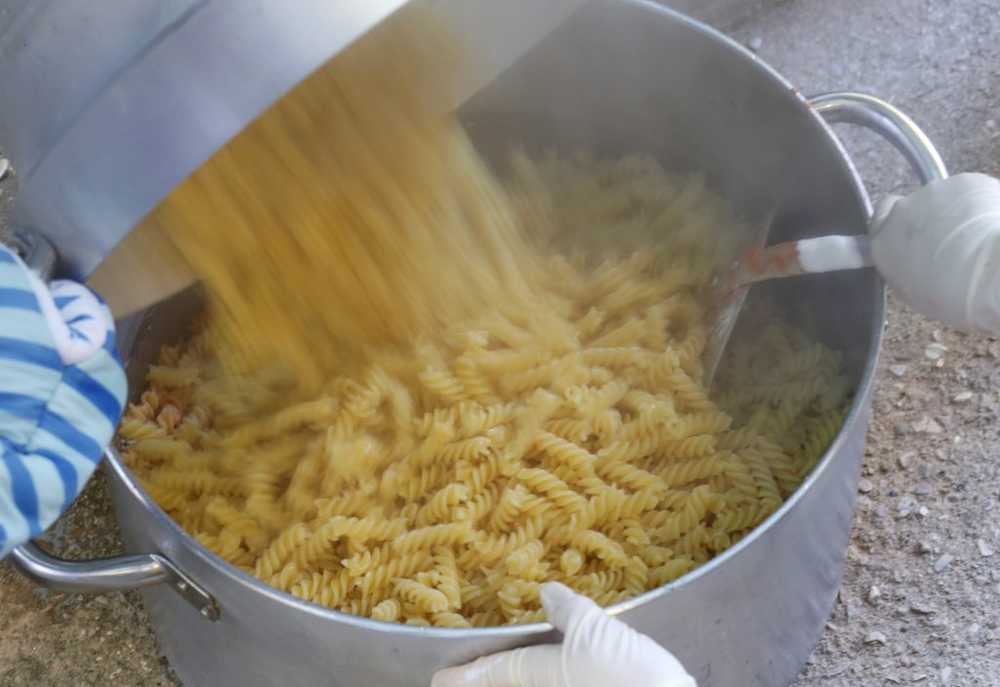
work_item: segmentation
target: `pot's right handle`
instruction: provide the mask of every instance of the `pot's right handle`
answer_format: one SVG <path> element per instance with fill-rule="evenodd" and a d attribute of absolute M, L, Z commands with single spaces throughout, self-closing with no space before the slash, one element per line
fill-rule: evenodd
<path fill-rule="evenodd" d="M 927 136 L 909 116 L 885 101 L 870 95 L 853 92 L 833 92 L 808 98 L 809 105 L 830 124 L 848 123 L 864 127 L 877 133 L 893 145 L 905 157 L 920 179 L 925 184 L 948 177 L 947 169 L 934 145 Z"/>
<path fill-rule="evenodd" d="M 70 561 L 57 558 L 46 553 L 32 541 L 13 549 L 11 556 L 15 565 L 24 575 L 50 589 L 58 591 L 91 593 L 139 588 L 159 584 L 167 584 L 198 610 L 201 616 L 212 621 L 217 620 L 220 614 L 218 606 L 213 597 L 183 573 L 166 558 L 158 554 L 142 554 L 84 561 Z"/>

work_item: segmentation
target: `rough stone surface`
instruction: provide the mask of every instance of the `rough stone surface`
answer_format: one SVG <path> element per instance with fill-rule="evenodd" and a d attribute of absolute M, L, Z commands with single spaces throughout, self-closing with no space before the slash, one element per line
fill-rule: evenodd
<path fill-rule="evenodd" d="M 6 170 L 3 175 L 0 175 L 0 242 L 6 241 L 9 237 L 9 219 L 14 196 L 14 191 L 16 183 L 16 172 L 8 161 Z M 4 156 L 3 143 L 4 142 L 0 141 L 0 159 L 7 160 Z"/>
<path fill-rule="evenodd" d="M 174 679 L 165 659 L 160 656 L 153 633 L 138 595 L 134 593 L 91 596 L 53 592 L 37 586 L 16 572 L 8 561 L 0 565 L 0 687 L 103 687 L 107 685 L 126 687 L 177 687 L 180 683 Z M 113 555 L 120 552 L 117 526 L 111 507 L 104 476 L 100 470 L 76 504 L 45 537 L 53 552 L 66 558 L 79 559 Z"/>
<path fill-rule="evenodd" d="M 1000 551 L 1000 436 L 997 419 L 1000 402 L 1000 341 L 958 334 L 932 325 L 890 298 L 889 324 L 864 471 L 874 488 L 860 500 L 843 590 L 825 634 L 794 687 L 873 687 L 885 685 L 996 685 L 1000 679 L 1000 639 L 996 613 L 1000 603 L 1000 556 L 984 557 L 979 542 Z M 806 93 L 850 88 L 878 94 L 909 112 L 939 146 L 952 171 L 978 171 L 1000 174 L 1000 70 L 1000 7 L 997 0 L 774 0 L 744 4 L 759 11 L 731 28 L 740 43 L 759 45 L 760 55 Z M 132 594 L 97 597 L 51 593 L 23 579 L 6 562 L 0 565 L 0 687 L 85 687 L 111 684 L 124 687 L 177 687 L 159 652 L 138 597 Z M 57 553 L 78 558 L 115 553 L 119 546 L 103 477 L 98 477 L 50 537 Z M 845 142 L 874 197 L 911 188 L 912 178 L 893 150 L 870 135 L 841 129 Z M 0 235 L 2 239 L 17 174 L 0 183 Z M 895 518 L 901 496 L 908 494 L 924 517 Z M 914 433 L 911 429 L 927 417 L 943 428 L 940 433 Z M 943 344 L 948 351 L 934 362 L 924 355 L 929 343 Z M 945 554 L 954 558 L 939 574 L 932 567 Z M 878 603 L 864 603 L 872 587 L 879 588 Z M 885 636 L 885 643 L 864 644 L 876 632 Z M 924 496 L 914 490 L 923 481 L 932 487 Z"/>

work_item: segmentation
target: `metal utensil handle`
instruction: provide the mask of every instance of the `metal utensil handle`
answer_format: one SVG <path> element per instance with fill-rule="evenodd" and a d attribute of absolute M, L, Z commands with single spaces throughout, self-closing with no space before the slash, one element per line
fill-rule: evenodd
<path fill-rule="evenodd" d="M 829 124 L 844 123 L 858 125 L 876 132 L 895 147 L 907 160 L 920 180 L 924 184 L 947 178 L 948 173 L 940 154 L 927 136 L 913 120 L 904 113 L 881 99 L 865 94 L 850 92 L 833 92 L 808 99 L 811 105 Z M 805 265 L 799 265 L 783 274 L 769 274 L 748 280 L 748 283 L 762 279 L 814 272 L 853 269 L 872 266 L 870 240 L 867 234 L 846 237 L 836 237 L 838 241 L 854 243 L 853 250 L 841 252 L 846 257 L 842 264 L 832 260 L 821 269 L 810 269 Z M 764 258 L 786 254 L 801 254 L 802 241 L 795 241 L 771 246 L 764 250 Z M 863 261 L 859 264 L 854 256 L 862 256 Z M 827 237 L 811 240 L 818 242 Z"/>
<path fill-rule="evenodd" d="M 947 178 L 948 173 L 945 165 L 933 143 L 912 119 L 894 106 L 876 97 L 856 92 L 833 92 L 816 96 L 808 99 L 809 105 L 830 124 L 843 123 L 858 125 L 876 132 L 894 146 L 909 162 L 923 184 Z"/>
<path fill-rule="evenodd" d="M 821 269 L 803 263 L 800 248 L 806 247 L 807 241 L 793 241 L 771 245 L 765 248 L 755 247 L 735 260 L 728 270 L 714 279 L 714 293 L 711 297 L 716 313 L 703 358 L 705 365 L 705 381 L 710 386 L 750 285 L 768 279 L 794 276 L 811 272 L 842 270 L 872 266 L 870 238 L 866 233 L 857 236 L 825 237 L 828 242 L 835 239 L 839 244 L 839 259 L 826 249 Z M 948 172 L 933 143 L 912 119 L 889 103 L 870 95 L 853 92 L 832 92 L 808 98 L 807 102 L 828 124 L 845 123 L 858 125 L 876 132 L 902 153 L 923 183 L 947 178 Z M 831 246 L 824 246 L 822 241 L 814 240 L 811 248 L 819 251 Z"/>
<path fill-rule="evenodd" d="M 161 584 L 167 584 L 193 605 L 204 618 L 215 621 L 219 618 L 219 609 L 213 597 L 174 566 L 169 560 L 158 554 L 132 555 L 83 561 L 70 561 L 57 558 L 46 553 L 34 543 L 30 542 L 13 549 L 11 556 L 16 567 L 22 574 L 44 586 L 57 591 L 91 593 L 132 589 Z"/>

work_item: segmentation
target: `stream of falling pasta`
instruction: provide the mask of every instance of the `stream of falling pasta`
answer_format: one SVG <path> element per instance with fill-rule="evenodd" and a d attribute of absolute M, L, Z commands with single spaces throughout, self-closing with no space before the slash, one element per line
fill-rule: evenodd
<path fill-rule="evenodd" d="M 454 119 L 433 115 L 424 101 L 430 45 L 394 28 L 336 58 L 217 155 L 157 211 L 209 289 L 209 325 L 188 340 L 165 348 L 147 374 L 148 388 L 126 413 L 119 434 L 125 459 L 157 502 L 199 541 L 234 566 L 304 600 L 381 620 L 450 627 L 499 625 L 540 620 L 539 585 L 557 579 L 607 605 L 673 580 L 726 549 L 771 514 L 804 478 L 839 428 L 849 388 L 837 355 L 764 311 L 750 348 L 736 349 L 719 372 L 723 393 L 712 399 L 701 381 L 707 319 L 700 297 L 712 260 L 701 241 L 711 227 L 736 227 L 736 219 L 700 178 L 671 176 L 647 155 L 605 160 L 582 154 L 512 152 L 503 185 L 492 176 Z"/>
<path fill-rule="evenodd" d="M 435 332 L 503 300 L 511 304 L 530 296 L 534 254 L 523 238 L 503 191 L 483 164 L 454 116 L 442 116 L 437 108 L 457 59 L 457 49 L 429 15 L 411 14 L 385 22 L 294 88 L 175 189 L 155 211 L 157 223 L 166 229 L 208 289 L 215 331 L 229 363 L 236 369 L 253 369 L 275 358 L 295 367 L 303 381 L 315 379 L 318 371 L 339 370 L 375 346 L 398 345 Z"/>

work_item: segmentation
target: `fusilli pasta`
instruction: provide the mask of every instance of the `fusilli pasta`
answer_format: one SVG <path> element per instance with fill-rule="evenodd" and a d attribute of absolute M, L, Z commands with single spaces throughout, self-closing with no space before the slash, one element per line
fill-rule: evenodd
<path fill-rule="evenodd" d="M 647 157 L 613 160 L 547 155 L 536 161 L 518 153 L 512 163 L 511 197 L 542 246 L 554 253 L 535 278 L 541 287 L 530 304 L 513 301 L 429 340 L 415 341 L 411 355 L 375 350 L 364 368 L 349 368 L 315 388 L 301 389 L 277 367 L 237 376 L 215 360 L 211 329 L 183 348 L 167 347 L 147 377 L 150 388 L 129 409 L 118 433 L 125 459 L 160 505 L 219 556 L 302 599 L 379 620 L 440 627 L 488 626 L 541 619 L 538 585 L 556 579 L 608 605 L 676 579 L 730 546 L 777 509 L 813 467 L 841 425 L 849 388 L 837 355 L 762 309 L 752 317 L 760 330 L 736 343 L 720 369 L 717 395 L 704 388 L 699 360 L 707 331 L 699 296 L 708 265 L 695 246 L 706 222 L 733 223 L 699 178 L 674 180 Z M 581 240 L 580 226 L 594 229 L 585 239 L 610 257 L 597 264 L 563 251 L 563 239 Z M 663 255 L 648 248 L 666 232 L 675 252 Z"/>

